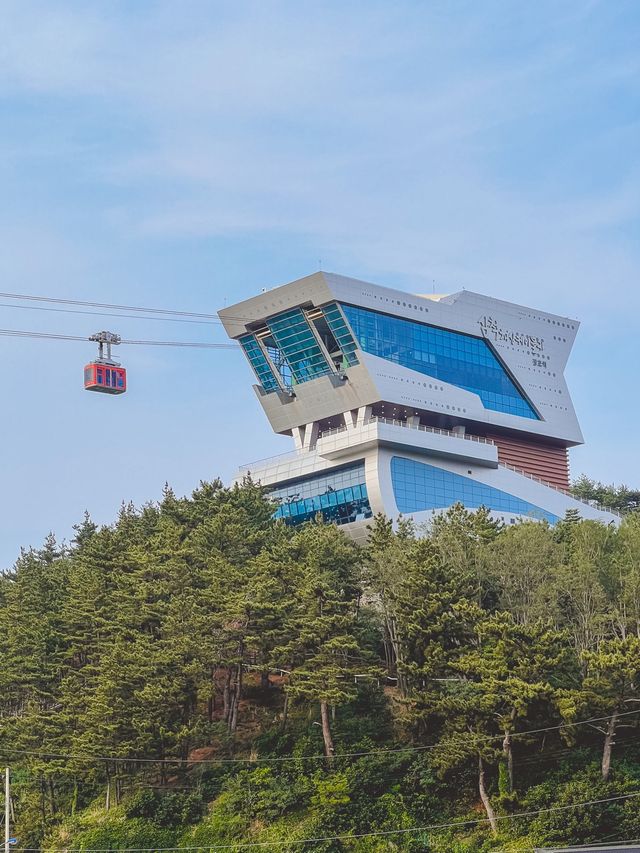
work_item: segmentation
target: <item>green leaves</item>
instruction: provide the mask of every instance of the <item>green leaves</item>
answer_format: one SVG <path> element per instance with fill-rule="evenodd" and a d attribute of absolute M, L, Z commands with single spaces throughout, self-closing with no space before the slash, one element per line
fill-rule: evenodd
<path fill-rule="evenodd" d="M 260 487 L 248 480 L 228 490 L 218 481 L 201 484 L 190 498 L 179 498 L 167 487 L 159 504 L 123 507 L 114 526 L 98 528 L 85 517 L 71 548 L 60 548 L 50 536 L 41 550 L 25 552 L 0 583 L 0 747 L 14 757 L 19 833 L 35 848 L 64 815 L 74 814 L 59 844 L 102 846 L 193 843 L 261 839 L 275 842 L 307 836 L 413 826 L 476 814 L 480 802 L 488 815 L 520 808 L 534 777 L 543 778 L 547 767 L 565 761 L 562 795 L 569 804 L 585 792 L 577 768 L 600 752 L 602 791 L 622 770 L 622 736 L 640 695 L 640 516 L 628 516 L 618 531 L 571 518 L 554 529 L 543 523 L 523 523 L 504 529 L 483 509 L 473 513 L 457 505 L 419 532 L 410 521 L 375 518 L 367 547 L 359 548 L 338 527 L 316 522 L 292 529 L 273 521 L 273 507 Z M 563 820 L 529 821 L 533 838 L 566 838 Z M 482 826 L 465 839 L 441 836 L 440 849 L 489 846 Z M 190 763 L 195 756 L 235 759 L 209 768 Z M 569 725 L 589 715 L 607 717 L 598 728 Z M 605 825 L 586 809 L 585 836 Z M 539 802 L 554 802 L 554 789 L 538 789 Z M 415 850 L 436 842 L 415 837 Z M 370 838 L 362 849 L 378 849 L 378 840 Z M 529 728 L 550 731 L 522 737 Z M 133 758 L 161 759 L 135 764 Z M 107 786 L 111 810 L 105 812 Z"/>

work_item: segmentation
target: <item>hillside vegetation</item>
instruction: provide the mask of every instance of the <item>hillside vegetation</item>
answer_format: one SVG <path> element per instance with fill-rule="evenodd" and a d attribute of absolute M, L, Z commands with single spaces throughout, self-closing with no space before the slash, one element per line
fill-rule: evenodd
<path fill-rule="evenodd" d="M 12 806 L 18 847 L 52 850 L 190 849 L 275 849 L 283 851 L 531 851 L 534 845 L 640 838 L 640 514 L 630 513 L 618 530 L 569 516 L 554 528 L 530 521 L 502 528 L 482 509 L 471 514 L 458 505 L 436 520 L 425 537 L 403 522 L 394 533 L 386 518 L 375 518 L 367 548 L 358 548 L 335 526 L 315 522 L 293 529 L 273 520 L 273 506 L 250 479 L 233 489 L 206 482 L 189 498 L 179 499 L 167 488 L 159 504 L 123 507 L 115 525 L 98 528 L 86 516 L 69 548 L 48 539 L 41 550 L 27 550 L 0 580 L 0 755 L 13 770 Z"/>

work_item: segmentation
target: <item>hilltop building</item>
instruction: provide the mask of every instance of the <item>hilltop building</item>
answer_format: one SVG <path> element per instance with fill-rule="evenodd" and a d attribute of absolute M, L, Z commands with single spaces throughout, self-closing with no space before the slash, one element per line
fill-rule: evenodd
<path fill-rule="evenodd" d="M 579 326 L 577 321 L 465 291 L 445 296 L 414 295 L 321 271 L 219 311 L 226 333 L 240 344 L 256 376 L 255 391 L 274 432 L 291 436 L 295 447 L 290 453 L 242 466 L 239 476 L 247 472 L 268 487 L 280 504 L 276 513 L 291 523 L 301 523 L 319 512 L 361 538 L 372 515 L 381 511 L 390 517 L 409 516 L 420 522 L 459 501 L 468 508 L 487 507 L 507 525 L 525 517 L 557 522 L 570 509 L 578 509 L 582 517 L 617 523 L 617 515 L 569 496 L 568 448 L 584 442 L 564 377 L 564 369 Z"/>

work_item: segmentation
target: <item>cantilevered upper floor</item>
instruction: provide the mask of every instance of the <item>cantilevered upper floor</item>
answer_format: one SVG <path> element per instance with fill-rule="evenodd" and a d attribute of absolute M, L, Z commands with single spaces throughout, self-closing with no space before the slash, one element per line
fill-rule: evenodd
<path fill-rule="evenodd" d="M 376 415 L 447 429 L 462 429 L 475 434 L 502 438 L 512 448 L 534 439 L 551 451 L 582 443 L 582 436 L 564 377 L 564 370 L 579 324 L 570 319 L 465 291 L 442 297 L 418 296 L 334 274 L 319 272 L 233 305 L 218 312 L 228 334 L 240 343 L 257 379 L 255 390 L 274 431 L 287 434 L 314 422 L 323 430 L 341 426 L 348 414 L 369 406 Z"/>

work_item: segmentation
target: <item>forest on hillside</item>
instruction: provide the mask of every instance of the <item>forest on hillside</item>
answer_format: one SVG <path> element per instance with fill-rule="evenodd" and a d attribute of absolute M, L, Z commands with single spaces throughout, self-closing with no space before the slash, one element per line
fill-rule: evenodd
<path fill-rule="evenodd" d="M 123 507 L 114 525 L 98 527 L 86 516 L 68 547 L 49 537 L 42 548 L 23 551 L 12 570 L 0 576 L 0 757 L 12 769 L 11 815 L 18 850 L 219 849 L 301 851 L 532 851 L 535 846 L 639 838 L 640 828 L 640 514 L 630 512 L 618 529 L 569 515 L 553 528 L 536 521 L 501 527 L 482 509 L 472 513 L 457 505 L 435 520 L 427 531 L 375 517 L 367 546 L 357 547 L 338 527 L 317 521 L 292 528 L 273 518 L 274 505 L 249 478 L 235 488 L 205 482 L 188 498 L 177 498 L 168 487 L 158 503 Z"/>
<path fill-rule="evenodd" d="M 614 485 L 606 485 L 583 474 L 572 483 L 571 490 L 574 495 L 583 500 L 592 501 L 623 513 L 634 512 L 640 508 L 640 490 L 630 488 L 623 484 L 618 486 Z"/>

